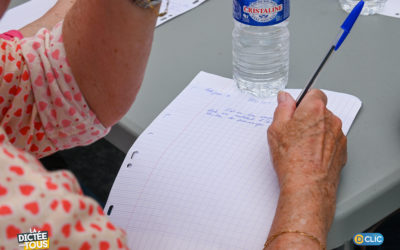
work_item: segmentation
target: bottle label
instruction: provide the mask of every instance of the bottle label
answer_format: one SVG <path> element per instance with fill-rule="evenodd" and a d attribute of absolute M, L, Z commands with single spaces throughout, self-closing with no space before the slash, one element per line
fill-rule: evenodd
<path fill-rule="evenodd" d="M 233 15 L 234 19 L 242 23 L 253 26 L 268 26 L 277 24 L 282 22 L 288 18 L 290 14 L 290 0 L 233 0 Z"/>

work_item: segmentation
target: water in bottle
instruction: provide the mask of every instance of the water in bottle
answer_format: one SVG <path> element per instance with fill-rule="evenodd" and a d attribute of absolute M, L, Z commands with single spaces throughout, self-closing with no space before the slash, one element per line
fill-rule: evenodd
<path fill-rule="evenodd" d="M 269 97 L 277 94 L 280 90 L 284 89 L 288 81 L 289 59 L 289 32 L 287 26 L 290 13 L 289 0 L 233 0 L 233 15 L 234 19 L 233 42 L 233 78 L 239 89 L 259 97 Z"/>
<path fill-rule="evenodd" d="M 372 15 L 382 10 L 387 0 L 364 0 L 365 3 L 363 9 L 361 13 L 361 15 Z M 360 0 L 339 0 L 339 2 L 341 6 L 346 12 L 350 12 L 354 7 Z"/>

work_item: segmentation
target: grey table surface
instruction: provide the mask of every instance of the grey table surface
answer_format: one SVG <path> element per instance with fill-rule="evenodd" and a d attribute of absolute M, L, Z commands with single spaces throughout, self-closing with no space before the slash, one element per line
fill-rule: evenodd
<path fill-rule="evenodd" d="M 400 97 L 400 54 L 399 50 L 400 38 L 400 19 L 378 15 L 360 17 L 352 32 L 339 51 L 331 59 L 321 73 L 317 81 L 317 87 L 352 94 L 363 100 L 363 106 L 348 135 L 348 162 L 342 173 L 342 178 L 338 193 L 336 214 L 328 239 L 328 247 L 337 247 L 357 233 L 364 230 L 400 207 Z M 209 0 L 197 8 L 161 26 L 156 29 L 152 52 L 143 85 L 133 106 L 122 120 L 119 125 L 134 135 L 139 135 L 164 108 L 173 100 L 194 77 L 200 70 L 231 78 L 232 72 L 231 32 L 233 28 L 231 0 Z M 291 4 L 291 15 L 289 27 L 291 35 L 289 88 L 301 88 L 306 84 L 334 40 L 339 28 L 346 16 L 345 12 L 341 10 L 337 0 L 293 0 Z"/>
<path fill-rule="evenodd" d="M 357 233 L 365 229 L 400 207 L 400 97 L 400 69 L 399 65 L 400 55 L 398 46 L 400 42 L 400 19 L 376 15 L 377 16 L 360 17 L 351 34 L 342 47 L 332 58 L 321 73 L 317 82 L 317 87 L 352 94 L 363 100 L 363 106 L 348 135 L 348 162 L 342 173 L 342 178 L 338 193 L 336 215 L 328 239 L 328 248 L 337 247 Z M 164 108 L 173 100 L 194 77 L 201 70 L 226 77 L 232 77 L 231 34 L 233 26 L 231 0 L 209 0 L 197 8 L 164 24 L 156 29 L 153 47 L 143 85 L 133 106 L 118 125 L 132 136 L 138 136 Z M 347 14 L 339 8 L 338 0 L 293 0 L 291 4 L 291 15 L 289 28 L 291 33 L 290 70 L 288 88 L 302 88 L 321 61 L 335 37 L 340 26 Z M 12 6 L 17 5 L 27 0 L 12 0 Z M 124 142 L 125 146 L 131 144 L 127 136 Z"/>
<path fill-rule="evenodd" d="M 9 9 L 17 6 L 26 2 L 28 2 L 28 0 L 13 0 L 11 1 L 10 2 L 8 9 L 9 7 Z"/>

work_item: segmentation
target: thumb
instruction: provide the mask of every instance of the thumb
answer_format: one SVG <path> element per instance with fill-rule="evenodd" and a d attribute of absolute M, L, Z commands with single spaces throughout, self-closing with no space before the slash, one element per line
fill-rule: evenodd
<path fill-rule="evenodd" d="M 295 111 L 296 107 L 296 103 L 292 96 L 286 92 L 282 91 L 280 91 L 277 98 L 278 100 L 278 105 L 275 111 L 274 116 L 274 121 L 280 123 L 284 123 L 290 120 L 292 117 Z"/>

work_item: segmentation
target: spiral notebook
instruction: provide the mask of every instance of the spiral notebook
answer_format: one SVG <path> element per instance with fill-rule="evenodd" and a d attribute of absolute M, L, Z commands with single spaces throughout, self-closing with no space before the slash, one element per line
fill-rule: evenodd
<path fill-rule="evenodd" d="M 276 98 L 262 100 L 242 93 L 237 89 L 232 80 L 200 71 L 195 78 L 179 95 L 151 124 L 136 141 L 126 156 L 113 186 L 104 211 L 113 223 L 127 231 L 129 246 L 133 249 L 159 250 L 236 249 L 257 250 L 262 249 L 272 223 L 279 194 L 277 179 L 270 160 L 266 131 L 271 122 L 276 104 Z M 347 133 L 361 106 L 361 101 L 356 97 L 347 94 L 325 91 L 329 99 L 327 107 L 343 120 L 343 132 Z M 286 90 L 296 97 L 301 90 Z"/>

